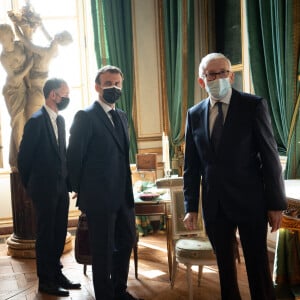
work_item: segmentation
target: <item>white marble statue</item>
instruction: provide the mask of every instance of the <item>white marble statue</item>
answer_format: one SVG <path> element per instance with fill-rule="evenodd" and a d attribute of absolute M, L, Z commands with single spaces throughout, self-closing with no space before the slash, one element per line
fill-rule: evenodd
<path fill-rule="evenodd" d="M 26 101 L 26 91 L 29 86 L 28 76 L 27 76 L 33 64 L 33 59 L 27 57 L 24 45 L 19 41 L 15 41 L 15 37 L 10 25 L 6 24 L 0 24 L 0 42 L 2 45 L 2 51 L 0 56 L 0 60 L 7 74 L 6 81 L 2 91 L 11 120 L 11 125 L 12 131 L 10 145 L 10 151 L 9 162 L 12 168 L 16 168 L 16 158 L 23 132 L 23 130 L 26 120 L 24 112 Z"/>
<path fill-rule="evenodd" d="M 44 84 L 48 77 L 49 66 L 52 59 L 58 55 L 58 46 L 68 45 L 72 40 L 71 34 L 66 31 L 58 33 L 52 38 L 45 28 L 40 17 L 34 10 L 28 0 L 27 3 L 20 11 L 9 11 L 8 15 L 13 23 L 15 32 L 20 41 L 15 41 L 15 36 L 11 26 L 7 24 L 0 24 L 0 42 L 2 45 L 1 62 L 7 74 L 6 84 L 3 88 L 3 94 L 11 120 L 12 134 L 10 148 L 9 161 L 12 171 L 17 171 L 17 165 L 16 163 L 19 146 L 23 133 L 24 126 L 29 117 L 44 104 L 43 88 Z M 49 41 L 49 45 L 41 46 L 33 44 L 32 37 L 37 28 L 40 28 Z"/>
<path fill-rule="evenodd" d="M 20 40 L 29 51 L 33 53 L 33 65 L 30 72 L 29 79 L 30 83 L 30 87 L 27 92 L 28 92 L 28 102 L 25 108 L 25 114 L 26 118 L 28 118 L 43 105 L 44 101 L 43 91 L 42 91 L 44 84 L 48 77 L 49 65 L 52 59 L 58 55 L 58 45 L 67 45 L 72 42 L 72 38 L 70 34 L 66 31 L 56 34 L 52 40 L 51 39 L 50 45 L 45 47 L 41 46 L 35 45 L 22 33 L 18 26 L 15 26 L 15 31 Z"/>

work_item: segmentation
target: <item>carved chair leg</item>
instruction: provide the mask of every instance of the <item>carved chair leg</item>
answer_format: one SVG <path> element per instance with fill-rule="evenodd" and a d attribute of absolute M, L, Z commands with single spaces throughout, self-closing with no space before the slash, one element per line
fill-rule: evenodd
<path fill-rule="evenodd" d="M 187 269 L 187 278 L 188 288 L 189 298 L 187 299 L 192 300 L 193 300 L 193 287 L 192 276 L 192 272 L 191 265 L 188 264 L 186 265 Z"/>
<path fill-rule="evenodd" d="M 203 271 L 203 265 L 199 265 L 198 268 L 198 287 L 200 287 L 200 284 Z"/>
<path fill-rule="evenodd" d="M 138 249 L 139 233 L 137 228 L 136 231 L 136 239 L 133 250 L 134 256 L 134 262 L 135 274 L 135 278 L 138 279 Z"/>

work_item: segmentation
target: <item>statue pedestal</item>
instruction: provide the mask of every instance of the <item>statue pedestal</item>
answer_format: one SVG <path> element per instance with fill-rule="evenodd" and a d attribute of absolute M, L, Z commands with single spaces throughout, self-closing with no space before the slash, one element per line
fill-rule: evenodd
<path fill-rule="evenodd" d="M 11 197 L 13 216 L 13 233 L 7 240 L 8 250 L 8 254 L 14 257 L 25 258 L 35 258 L 35 238 L 36 230 L 35 213 L 32 201 L 26 192 L 21 182 L 20 176 L 18 172 L 13 172 L 10 174 L 11 190 Z M 65 245 L 64 252 L 65 253 L 72 250 L 72 238 L 70 233 L 67 233 L 66 241 Z"/>
<path fill-rule="evenodd" d="M 7 254 L 13 257 L 22 258 L 34 258 L 36 257 L 35 248 L 35 240 L 28 240 L 16 238 L 13 233 L 7 240 L 8 249 Z M 66 253 L 72 250 L 73 247 L 72 242 L 72 237 L 70 233 L 68 231 L 66 238 L 66 240 L 63 253 Z"/>

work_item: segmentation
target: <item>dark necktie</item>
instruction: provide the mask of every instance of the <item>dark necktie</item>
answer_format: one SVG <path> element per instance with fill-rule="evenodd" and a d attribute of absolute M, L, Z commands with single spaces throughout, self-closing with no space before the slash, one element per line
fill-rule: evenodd
<path fill-rule="evenodd" d="M 116 132 L 118 137 L 121 144 L 124 145 L 124 134 L 120 118 L 117 112 L 113 109 L 109 111 L 109 112 L 112 117 L 113 122 L 114 124 L 114 128 Z"/>
<path fill-rule="evenodd" d="M 215 120 L 215 122 L 213 126 L 211 137 L 212 144 L 214 148 L 215 151 L 217 151 L 219 143 L 221 138 L 223 127 L 224 120 L 222 108 L 222 102 L 218 102 L 214 105 L 217 105 L 218 110 L 218 114 Z"/>
<path fill-rule="evenodd" d="M 58 135 L 58 144 L 60 152 L 61 154 L 64 147 L 64 120 L 62 116 L 57 116 L 56 120 Z"/>

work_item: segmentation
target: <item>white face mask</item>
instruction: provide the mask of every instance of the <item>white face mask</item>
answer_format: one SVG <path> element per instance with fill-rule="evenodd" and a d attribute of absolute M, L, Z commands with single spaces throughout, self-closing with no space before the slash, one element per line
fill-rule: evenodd
<path fill-rule="evenodd" d="M 212 81 L 208 81 L 206 84 L 205 88 L 209 95 L 213 98 L 217 100 L 221 99 L 226 96 L 231 86 L 229 78 L 220 78 Z"/>

